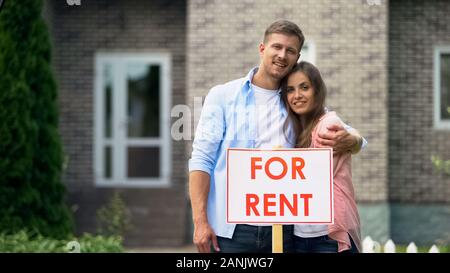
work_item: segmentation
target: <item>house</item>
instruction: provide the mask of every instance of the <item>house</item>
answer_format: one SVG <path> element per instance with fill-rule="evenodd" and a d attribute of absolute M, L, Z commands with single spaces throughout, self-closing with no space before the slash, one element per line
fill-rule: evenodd
<path fill-rule="evenodd" d="M 259 63 L 257 47 L 267 26 L 276 19 L 285 18 L 298 23 L 307 38 L 302 55 L 319 66 L 329 90 L 328 105 L 340 113 L 346 122 L 359 130 L 370 143 L 365 150 L 353 158 L 353 179 L 362 222 L 362 233 L 382 242 L 391 237 L 395 242 L 426 244 L 450 241 L 450 177 L 435 170 L 431 156 L 450 159 L 450 61 L 450 3 L 445 0 L 354 0 L 350 1 L 240 0 L 137 0 L 123 1 L 117 0 L 79 1 L 81 5 L 69 5 L 67 1 L 47 0 L 45 12 L 52 35 L 55 74 L 59 85 L 60 129 L 68 161 L 63 179 L 68 189 L 68 200 L 75 212 L 77 232 L 96 231 L 96 210 L 107 202 L 113 192 L 119 192 L 130 210 L 133 228 L 125 237 L 128 246 L 175 246 L 191 242 L 192 227 L 187 189 L 187 163 L 191 150 L 191 139 L 176 140 L 171 137 L 171 127 L 181 116 L 172 110 L 175 105 L 193 105 L 213 86 L 242 76 Z M 191 131 L 196 127 L 192 118 Z"/>

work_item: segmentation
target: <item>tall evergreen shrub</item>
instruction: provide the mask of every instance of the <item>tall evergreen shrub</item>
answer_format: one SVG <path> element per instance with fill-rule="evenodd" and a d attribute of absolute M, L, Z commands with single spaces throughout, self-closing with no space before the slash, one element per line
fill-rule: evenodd
<path fill-rule="evenodd" d="M 60 181 L 63 158 L 62 146 L 58 133 L 57 88 L 51 68 L 51 49 L 48 30 L 42 17 L 42 0 L 7 0 L 0 12 L 0 232 L 11 233 L 24 229 L 44 235 L 59 238 L 67 237 L 72 231 L 72 222 L 70 213 L 64 201 L 65 186 Z"/>

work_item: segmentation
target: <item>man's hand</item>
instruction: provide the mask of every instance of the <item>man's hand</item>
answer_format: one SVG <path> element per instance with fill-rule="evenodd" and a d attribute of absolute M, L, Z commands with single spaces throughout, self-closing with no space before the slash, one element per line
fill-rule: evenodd
<path fill-rule="evenodd" d="M 189 178 L 189 190 L 191 202 L 194 227 L 193 243 L 197 246 L 198 251 L 202 253 L 210 253 L 210 244 L 212 243 L 215 250 L 220 251 L 215 233 L 209 224 L 207 216 L 207 203 L 209 191 L 210 180 L 210 176 L 208 173 L 201 171 L 191 171 Z"/>
<path fill-rule="evenodd" d="M 210 251 L 210 245 L 212 241 L 212 243 L 214 248 L 217 252 L 220 251 L 218 244 L 216 235 L 211 227 L 207 222 L 205 222 L 201 223 L 195 224 L 194 232 L 193 241 L 197 248 L 200 253 L 209 253 Z"/>
<path fill-rule="evenodd" d="M 324 133 L 319 133 L 318 143 L 318 147 L 329 147 L 333 148 L 334 154 L 339 154 L 349 152 L 356 153 L 361 148 L 362 138 L 357 133 L 351 134 L 341 125 L 334 124 L 327 126 L 328 132 Z"/>

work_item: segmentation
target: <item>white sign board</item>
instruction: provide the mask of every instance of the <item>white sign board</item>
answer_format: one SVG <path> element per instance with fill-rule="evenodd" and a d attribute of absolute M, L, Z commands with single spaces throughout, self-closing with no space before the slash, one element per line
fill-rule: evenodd
<path fill-rule="evenodd" d="M 333 152 L 331 148 L 309 149 L 283 149 L 267 150 L 231 148 L 227 150 L 227 223 L 258 224 L 333 224 Z"/>

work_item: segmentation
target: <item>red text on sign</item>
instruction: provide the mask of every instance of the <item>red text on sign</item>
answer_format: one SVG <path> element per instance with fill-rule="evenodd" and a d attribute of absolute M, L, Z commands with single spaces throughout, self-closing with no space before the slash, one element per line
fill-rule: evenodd
<path fill-rule="evenodd" d="M 283 158 L 279 157 L 272 157 L 266 161 L 264 165 L 264 169 L 265 175 L 267 175 L 270 179 L 275 180 L 279 180 L 285 177 L 289 169 L 288 164 Z M 297 174 L 301 179 L 305 179 L 305 175 L 303 174 L 302 170 L 305 166 L 305 162 L 303 158 L 299 157 L 292 157 L 290 164 L 291 176 L 292 179 L 297 179 Z M 251 157 L 251 178 L 252 180 L 256 179 L 256 170 L 262 170 L 263 165 L 262 162 L 262 157 Z M 282 168 L 281 173 L 277 174 L 273 174 L 270 170 L 270 165 L 275 162 L 281 163 Z"/>
<path fill-rule="evenodd" d="M 312 194 L 292 194 L 292 198 L 287 198 L 285 194 L 263 194 L 262 201 L 262 212 L 264 216 L 284 216 L 287 208 L 290 212 L 292 216 L 298 216 L 299 214 L 298 207 L 299 209 L 298 203 L 299 199 L 303 199 L 303 216 L 309 216 L 309 199 L 312 198 Z M 260 202 L 260 198 L 257 194 L 248 193 L 246 196 L 246 216 L 250 216 L 252 212 L 256 216 L 260 216 L 260 210 L 258 210 L 258 206 Z"/>

